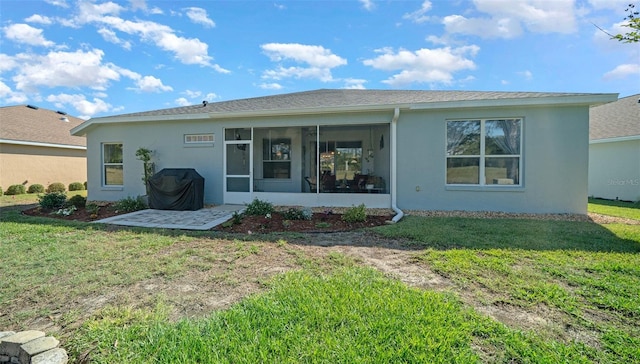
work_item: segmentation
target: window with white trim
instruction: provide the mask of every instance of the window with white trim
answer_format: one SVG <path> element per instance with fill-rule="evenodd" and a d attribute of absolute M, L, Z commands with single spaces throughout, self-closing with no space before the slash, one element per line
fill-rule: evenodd
<path fill-rule="evenodd" d="M 522 133 L 522 118 L 499 119 L 447 120 L 446 181 L 447 185 L 521 185 L 521 169 L 522 157 L 521 153 Z"/>
<path fill-rule="evenodd" d="M 214 142 L 214 134 L 212 133 L 208 133 L 206 134 L 185 134 L 184 137 L 184 143 L 187 144 L 210 144 Z"/>
<path fill-rule="evenodd" d="M 103 186 L 123 186 L 123 144 L 119 143 L 102 143 L 102 158 Z"/>

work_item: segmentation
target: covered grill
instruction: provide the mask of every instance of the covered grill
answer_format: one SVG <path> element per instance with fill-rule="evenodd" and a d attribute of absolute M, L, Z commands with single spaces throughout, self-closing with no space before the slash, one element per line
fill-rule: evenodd
<path fill-rule="evenodd" d="M 149 207 L 153 209 L 170 210 L 198 210 L 204 207 L 204 179 L 195 169 L 189 168 L 165 168 L 151 177 L 148 182 L 149 202 Z"/>

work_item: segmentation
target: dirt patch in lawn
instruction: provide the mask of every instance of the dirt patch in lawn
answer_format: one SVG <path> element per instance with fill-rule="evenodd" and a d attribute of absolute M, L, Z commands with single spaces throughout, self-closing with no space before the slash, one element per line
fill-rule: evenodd
<path fill-rule="evenodd" d="M 213 233 L 211 237 L 176 243 L 157 253 L 158 257 L 176 252 L 205 251 L 214 259 L 204 260 L 198 253 L 188 258 L 193 266 L 176 277 L 159 276 L 139 281 L 127 286 L 113 286 L 97 290 L 83 297 L 68 297 L 65 302 L 44 299 L 36 302 L 26 293 L 9 302 L 0 309 L 0 330 L 12 330 L 39 329 L 55 335 L 64 342 L 84 321 L 107 306 L 123 306 L 149 309 L 162 302 L 172 308 L 171 320 L 204 317 L 214 310 L 225 309 L 247 297 L 268 290 L 267 283 L 274 275 L 311 266 L 328 269 L 337 264 L 353 263 L 372 267 L 413 287 L 453 293 L 469 306 L 512 327 L 526 330 L 550 332 L 560 340 L 574 339 L 592 344 L 595 334 L 581 330 L 572 332 L 563 326 L 563 318 L 547 307 L 523 308 L 479 299 L 468 290 L 435 273 L 416 256 L 423 250 L 412 248 L 406 241 L 384 238 L 370 231 L 358 229 L 385 224 L 393 216 L 390 210 L 369 211 L 366 223 L 348 223 L 342 220 L 342 210 L 315 212 L 313 220 L 285 220 L 278 212 L 270 216 L 246 216 L 239 224 L 215 228 L 223 233 L 238 233 L 238 239 Z M 120 214 L 110 206 L 103 206 L 98 216 L 91 216 L 81 208 L 69 216 L 56 215 L 33 207 L 24 210 L 25 215 L 54 217 L 69 220 L 90 221 Z M 247 234 L 282 232 L 306 232 L 273 238 L 269 241 L 259 237 L 251 238 Z M 18 318 L 15 313 L 20 311 L 29 306 L 31 312 L 47 312 L 24 318 Z M 590 216 L 565 216 L 567 220 L 596 221 Z M 477 213 L 470 213 L 463 216 L 484 217 Z M 514 216 L 483 216 L 497 218 Z"/>

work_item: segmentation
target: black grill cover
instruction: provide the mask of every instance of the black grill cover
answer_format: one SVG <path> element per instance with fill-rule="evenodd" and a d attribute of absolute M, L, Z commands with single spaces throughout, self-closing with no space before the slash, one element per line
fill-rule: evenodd
<path fill-rule="evenodd" d="M 152 176 L 149 180 L 149 207 L 153 209 L 170 210 L 198 210 L 204 207 L 204 178 L 193 169 L 189 168 L 165 168 Z"/>

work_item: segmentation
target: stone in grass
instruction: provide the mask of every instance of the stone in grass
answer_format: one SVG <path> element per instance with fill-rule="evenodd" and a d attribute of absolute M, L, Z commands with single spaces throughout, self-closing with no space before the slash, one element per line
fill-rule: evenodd
<path fill-rule="evenodd" d="M 27 331 L 23 331 L 10 336 L 3 337 L 0 343 L 0 352 L 11 357 L 17 357 L 20 353 L 20 346 L 25 343 L 45 336 L 45 333 L 40 331 L 34 330 L 29 330 Z"/>
<path fill-rule="evenodd" d="M 37 355 L 31 358 L 31 364 L 66 364 L 68 361 L 68 356 L 65 350 L 60 348 L 56 348 Z"/>
<path fill-rule="evenodd" d="M 22 363 L 29 363 L 32 357 L 36 355 L 47 351 L 55 348 L 59 345 L 59 341 L 53 337 L 42 337 L 31 341 L 22 345 L 21 350 L 19 357 Z"/>
<path fill-rule="evenodd" d="M 13 331 L 3 331 L 1 332 L 0 333 L 0 341 L 2 341 L 2 338 L 8 336 L 14 335 L 16 333 Z"/>

